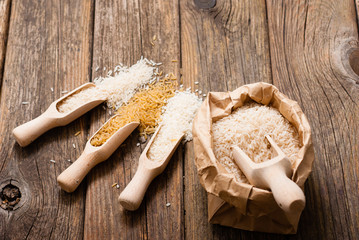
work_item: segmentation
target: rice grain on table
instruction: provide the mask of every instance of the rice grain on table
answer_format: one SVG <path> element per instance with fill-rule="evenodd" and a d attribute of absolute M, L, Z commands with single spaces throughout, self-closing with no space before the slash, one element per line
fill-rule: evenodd
<path fill-rule="evenodd" d="M 263 162 L 269 160 L 273 157 L 269 145 L 264 135 L 270 135 L 277 144 L 287 156 L 293 165 L 298 157 L 298 153 L 301 146 L 298 133 L 289 121 L 283 117 L 279 111 L 275 108 L 253 102 L 245 103 L 242 107 L 235 110 L 229 115 L 217 121 L 212 124 L 213 140 L 214 154 L 219 163 L 223 165 L 228 172 L 234 174 L 235 178 L 238 182 L 248 182 L 246 178 L 239 168 L 235 163 L 231 153 L 231 146 L 235 145 L 240 147 L 248 156 L 253 161 L 257 163 Z"/>

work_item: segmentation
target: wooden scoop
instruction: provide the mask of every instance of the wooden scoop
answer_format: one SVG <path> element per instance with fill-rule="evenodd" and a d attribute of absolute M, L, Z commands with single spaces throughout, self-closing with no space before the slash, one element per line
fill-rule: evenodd
<path fill-rule="evenodd" d="M 172 156 L 180 143 L 184 135 L 179 138 L 169 153 L 165 158 L 160 161 L 151 160 L 147 157 L 147 153 L 152 144 L 156 137 L 162 125 L 160 125 L 142 153 L 139 159 L 139 163 L 138 168 L 133 178 L 120 195 L 119 198 L 120 203 L 125 209 L 130 210 L 136 210 L 140 205 L 142 201 L 146 191 L 149 185 L 156 176 L 163 172 Z"/>
<path fill-rule="evenodd" d="M 275 200 L 281 209 L 282 208 L 286 214 L 290 214 L 294 212 L 303 210 L 305 205 L 305 197 L 303 192 L 299 186 L 290 179 L 292 175 L 292 170 L 290 161 L 270 136 L 266 135 L 266 137 L 277 155 L 277 156 L 268 161 L 261 163 L 255 163 L 237 146 L 232 146 L 233 155 L 234 159 L 251 184 L 257 187 L 265 189 L 270 189 L 272 192 Z"/>
<path fill-rule="evenodd" d="M 102 127 L 94 134 L 86 144 L 85 148 L 83 152 L 79 158 L 70 166 L 63 172 L 58 176 L 57 181 L 62 189 L 68 192 L 72 192 L 76 189 L 83 179 L 94 166 L 110 157 L 112 154 L 132 132 L 139 124 L 139 122 L 132 122 L 117 130 L 103 145 L 96 147 L 91 144 L 92 139 Z M 119 115 L 115 115 L 107 121 L 104 125 L 112 119 Z"/>
<path fill-rule="evenodd" d="M 106 100 L 105 98 L 98 98 L 94 97 L 92 101 L 85 103 L 72 111 L 65 113 L 60 113 L 57 108 L 59 103 L 60 105 L 63 100 L 76 93 L 86 88 L 95 87 L 95 84 L 91 83 L 87 83 L 79 87 L 52 103 L 45 112 L 38 117 L 28 122 L 13 129 L 13 134 L 16 140 L 20 146 L 24 147 L 28 145 L 45 132 L 53 128 L 58 126 L 62 126 L 66 125 L 77 118 Z"/>

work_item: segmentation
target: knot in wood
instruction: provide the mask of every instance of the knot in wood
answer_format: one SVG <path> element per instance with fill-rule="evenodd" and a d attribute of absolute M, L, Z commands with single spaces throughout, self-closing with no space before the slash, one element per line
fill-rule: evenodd
<path fill-rule="evenodd" d="M 213 8 L 216 4 L 216 0 L 194 0 L 195 3 L 198 8 L 203 9 L 208 9 Z"/>
<path fill-rule="evenodd" d="M 357 48 L 352 51 L 351 52 L 349 55 L 349 62 L 350 66 L 355 73 L 359 76 L 359 49 Z"/>
<path fill-rule="evenodd" d="M 0 207 L 6 210 L 13 210 L 15 206 L 18 202 L 20 202 L 21 197 L 21 193 L 18 187 L 10 183 L 4 187 L 3 188 L 0 193 L 0 198 L 1 200 Z"/>

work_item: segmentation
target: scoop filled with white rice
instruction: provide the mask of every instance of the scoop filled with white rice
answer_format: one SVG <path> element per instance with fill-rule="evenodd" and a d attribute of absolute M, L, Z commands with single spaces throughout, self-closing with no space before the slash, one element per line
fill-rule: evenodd
<path fill-rule="evenodd" d="M 277 109 L 269 106 L 263 105 L 253 102 L 248 102 L 241 107 L 236 109 L 229 115 L 213 123 L 212 127 L 213 133 L 214 154 L 218 161 L 224 166 L 226 170 L 234 175 L 236 180 L 240 182 L 248 182 L 244 175 L 234 161 L 231 152 L 231 146 L 235 145 L 240 147 L 253 161 L 257 163 L 269 160 L 272 158 L 270 146 L 264 136 L 269 134 L 287 156 L 293 165 L 298 155 L 301 146 L 298 133 L 294 127 L 290 124 L 288 120 L 283 117 Z"/>

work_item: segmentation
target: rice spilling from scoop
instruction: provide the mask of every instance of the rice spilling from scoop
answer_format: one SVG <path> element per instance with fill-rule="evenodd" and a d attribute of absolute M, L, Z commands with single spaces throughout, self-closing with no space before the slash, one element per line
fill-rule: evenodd
<path fill-rule="evenodd" d="M 264 105 L 252 102 L 245 104 L 241 107 L 235 110 L 229 115 L 217 121 L 212 124 L 213 140 L 214 154 L 219 163 L 222 164 L 229 173 L 233 174 L 238 182 L 249 182 L 234 161 L 231 152 L 231 146 L 235 145 L 241 148 L 248 156 L 253 161 L 257 163 L 263 162 L 269 160 L 273 157 L 271 151 L 269 142 L 265 139 L 265 135 L 269 134 L 272 138 L 287 156 L 293 165 L 297 158 L 301 145 L 299 140 L 299 136 L 297 131 L 288 120 L 283 117 L 277 109 Z"/>
<path fill-rule="evenodd" d="M 143 87 L 151 81 L 154 73 L 156 63 L 145 58 L 141 58 L 138 62 L 130 67 L 120 65 L 116 66 L 113 72 L 115 76 L 111 76 L 112 72 L 105 77 L 97 78 L 93 81 L 97 86 L 84 89 L 64 99 L 57 107 L 59 112 L 64 113 L 70 112 L 84 104 L 95 99 L 106 99 L 108 107 L 111 108 L 117 109 L 130 100 L 136 91 L 138 89 Z"/>
<path fill-rule="evenodd" d="M 177 92 L 173 97 L 169 99 L 167 105 L 163 107 L 164 114 L 162 115 L 161 128 L 149 149 L 148 153 L 148 158 L 154 161 L 161 161 L 168 156 L 170 152 L 175 145 L 179 139 L 184 134 L 183 141 L 192 141 L 192 126 L 193 120 L 202 102 L 194 93 L 186 92 Z"/>
<path fill-rule="evenodd" d="M 146 88 L 142 89 L 134 95 L 128 103 L 118 109 L 117 114 L 120 114 L 122 118 L 127 118 L 136 119 L 140 122 L 139 129 L 140 135 L 145 137 L 147 140 L 147 135 L 152 134 L 155 132 L 158 122 L 161 119 L 162 109 L 166 104 L 168 99 L 174 96 L 177 85 L 176 81 L 172 80 L 168 77 L 164 77 L 166 78 L 161 79 L 155 83 L 149 84 Z"/>
<path fill-rule="evenodd" d="M 100 146 L 106 142 L 112 135 L 122 127 L 131 122 L 140 122 L 139 129 L 140 135 L 147 137 L 147 134 L 151 134 L 155 131 L 157 124 L 156 120 L 160 119 L 162 107 L 166 104 L 166 100 L 174 95 L 175 89 L 178 83 L 168 78 L 164 78 L 157 82 L 149 85 L 145 88 L 139 90 L 128 103 L 118 109 L 116 118 L 114 117 L 98 131 L 96 135 L 92 138 L 91 143 L 94 146 Z"/>

